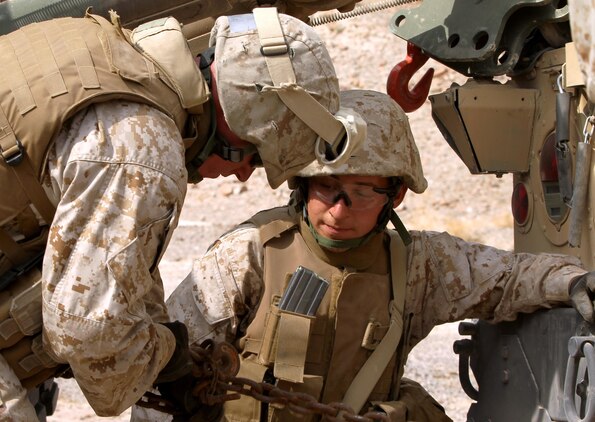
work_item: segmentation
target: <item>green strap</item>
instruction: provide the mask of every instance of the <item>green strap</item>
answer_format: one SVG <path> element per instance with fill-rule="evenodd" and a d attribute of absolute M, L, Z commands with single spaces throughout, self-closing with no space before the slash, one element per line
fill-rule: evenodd
<path fill-rule="evenodd" d="M 396 213 L 392 208 L 390 214 L 390 220 L 403 242 L 405 246 L 408 246 L 412 241 L 411 237 L 407 229 Z"/>
<path fill-rule="evenodd" d="M 391 267 L 391 274 L 393 293 L 393 299 L 390 304 L 390 313 L 391 317 L 389 329 L 380 343 L 356 375 L 344 396 L 343 403 L 351 407 L 355 412 L 359 413 L 397 348 L 399 344 L 403 329 L 403 317 L 406 281 L 407 249 L 400 235 L 389 230 L 390 235 Z M 338 416 L 342 415 L 341 411 Z"/>

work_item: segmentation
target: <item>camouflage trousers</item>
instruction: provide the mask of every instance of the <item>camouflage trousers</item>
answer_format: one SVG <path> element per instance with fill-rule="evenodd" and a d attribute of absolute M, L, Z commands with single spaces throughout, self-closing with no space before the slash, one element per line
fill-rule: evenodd
<path fill-rule="evenodd" d="M 14 372 L 10 367 L 2 355 L 0 353 L 0 398 L 2 402 L 2 406 L 0 409 L 0 422 L 34 422 L 38 420 L 34 407 L 27 397 L 27 391 L 21 384 L 18 378 Z"/>

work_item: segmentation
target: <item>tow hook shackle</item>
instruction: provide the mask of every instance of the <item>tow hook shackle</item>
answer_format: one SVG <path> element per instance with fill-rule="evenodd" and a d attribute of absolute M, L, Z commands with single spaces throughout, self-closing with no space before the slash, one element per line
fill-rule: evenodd
<path fill-rule="evenodd" d="M 390 72 L 387 81 L 387 94 L 397 102 L 402 107 L 405 112 L 411 112 L 417 110 L 425 101 L 429 93 L 431 83 L 434 72 L 433 68 L 428 69 L 416 84 L 410 89 L 409 84 L 413 75 L 426 63 L 429 57 L 423 53 L 421 49 L 408 41 L 407 48 L 407 56 L 404 60 L 396 64 Z"/>

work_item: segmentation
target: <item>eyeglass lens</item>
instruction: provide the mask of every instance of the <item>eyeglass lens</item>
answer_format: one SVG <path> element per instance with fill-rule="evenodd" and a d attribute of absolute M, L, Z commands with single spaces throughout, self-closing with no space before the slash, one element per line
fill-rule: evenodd
<path fill-rule="evenodd" d="M 343 199 L 346 205 L 354 210 L 360 210 L 367 209 L 383 205 L 388 201 L 388 195 L 385 193 L 380 193 L 374 190 L 377 187 L 370 185 L 352 183 L 346 184 L 342 184 L 331 178 L 320 179 L 314 178 L 310 180 L 309 187 L 312 193 L 324 202 L 330 205 L 335 203 Z"/>

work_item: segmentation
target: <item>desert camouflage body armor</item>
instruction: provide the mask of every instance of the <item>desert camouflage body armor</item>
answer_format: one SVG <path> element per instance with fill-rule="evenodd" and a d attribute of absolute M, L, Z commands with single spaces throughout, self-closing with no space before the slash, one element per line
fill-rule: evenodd
<path fill-rule="evenodd" d="M 260 305 L 244 336 L 239 341 L 241 360 L 240 376 L 260 381 L 274 375 L 280 388 L 308 393 L 325 403 L 341 401 L 351 382 L 386 333 L 390 323 L 389 304 L 391 300 L 390 253 L 386 244 L 388 235 L 381 233 L 370 241 L 374 254 L 368 255 L 362 268 L 341 268 L 326 256 L 315 254 L 315 240 L 302 237 L 298 228 L 301 223 L 297 217 L 293 220 L 284 212 L 285 207 L 258 213 L 250 223 L 258 225 L 264 248 L 264 272 L 265 288 Z M 304 266 L 329 281 L 330 285 L 310 325 L 294 321 L 301 316 L 292 315 L 288 318 L 277 306 L 291 275 L 298 266 Z M 226 402 L 225 419 L 232 421 L 274 421 L 311 420 L 306 416 L 297 416 L 288 411 L 271 406 L 264 411 L 260 402 L 248 397 L 243 397 L 239 400 Z M 389 400 L 395 368 L 395 354 L 390 361 L 369 397 L 371 401 Z M 295 367 L 305 352 L 305 363 L 302 377 Z M 303 227 L 302 233 L 309 234 L 308 228 Z M 262 411 L 269 412 L 266 420 Z"/>
<path fill-rule="evenodd" d="M 88 14 L 83 19 L 63 18 L 30 25 L 0 38 L 0 172 L 0 274 L 0 350 L 26 388 L 34 387 L 48 377 L 46 373 L 29 379 L 30 374 L 39 372 L 39 367 L 51 367 L 56 364 L 43 352 L 41 341 L 41 261 L 56 204 L 49 199 L 42 184 L 48 151 L 55 136 L 70 117 L 90 104 L 119 99 L 152 105 L 173 119 L 182 134 L 190 120 L 187 116 L 202 113 L 202 104 L 208 100 L 208 88 L 198 69 L 181 33 L 179 24 L 172 17 L 145 24 L 131 32 L 119 27 L 117 14 L 112 16 L 112 23 L 99 16 Z"/>

